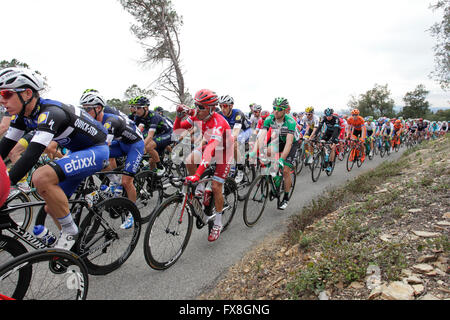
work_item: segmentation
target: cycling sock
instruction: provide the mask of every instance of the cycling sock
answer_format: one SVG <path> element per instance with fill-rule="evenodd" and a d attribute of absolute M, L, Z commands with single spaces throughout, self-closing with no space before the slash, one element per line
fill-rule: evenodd
<path fill-rule="evenodd" d="M 66 233 L 70 235 L 74 235 L 78 234 L 78 228 L 76 224 L 74 222 L 71 214 L 69 212 L 69 214 L 62 218 L 57 218 L 57 219 L 61 226 L 64 233 Z"/>
<path fill-rule="evenodd" d="M 222 213 L 217 213 L 215 219 L 214 224 L 219 226 L 221 227 L 223 226 L 222 221 L 222 214 L 224 213 L 220 212 Z"/>

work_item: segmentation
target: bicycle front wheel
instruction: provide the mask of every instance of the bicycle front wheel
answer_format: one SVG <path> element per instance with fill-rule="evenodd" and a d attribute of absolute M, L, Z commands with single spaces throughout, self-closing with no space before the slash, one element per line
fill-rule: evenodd
<path fill-rule="evenodd" d="M 15 210 L 9 213 L 9 215 L 22 229 L 27 230 L 29 227 L 33 219 L 33 207 L 31 206 L 20 209 Z M 15 191 L 16 193 L 7 199 L 6 204 L 8 206 L 20 205 L 21 204 L 31 202 L 31 201 L 27 194 L 21 191 Z"/>
<path fill-rule="evenodd" d="M 23 254 L 0 266 L 0 293 L 17 300 L 85 300 L 88 292 L 88 272 L 86 267 L 78 256 L 68 251 L 56 249 L 44 249 Z M 28 281 L 20 280 L 25 272 L 29 275 Z"/>
<path fill-rule="evenodd" d="M 244 203 L 243 216 L 244 222 L 247 227 L 253 227 L 261 217 L 264 211 L 268 197 L 269 193 L 269 185 L 265 175 L 259 175 L 252 183 L 249 189 Z"/>
<path fill-rule="evenodd" d="M 313 162 L 311 166 L 311 172 L 312 180 L 313 182 L 317 182 L 320 176 L 321 172 L 323 168 L 322 167 L 324 162 L 322 153 L 318 153 L 314 155 Z"/>
<path fill-rule="evenodd" d="M 356 154 L 356 148 L 351 148 L 350 152 L 348 153 L 346 165 L 347 171 L 350 172 L 352 170 L 353 166 L 356 161 L 355 162 Z"/>
<path fill-rule="evenodd" d="M 144 256 L 147 263 L 150 267 L 156 270 L 164 270 L 170 268 L 180 258 L 188 243 L 192 232 L 193 222 L 193 218 L 192 214 L 193 210 L 189 203 L 183 206 L 184 199 L 183 195 L 176 194 L 167 199 L 160 205 L 152 216 L 147 227 L 144 238 Z"/>
<path fill-rule="evenodd" d="M 94 206 L 92 210 L 81 223 L 79 237 L 75 245 L 75 252 L 82 256 L 90 274 L 97 275 L 105 275 L 119 268 L 130 256 L 134 250 L 138 242 L 141 230 L 141 218 L 138 210 L 135 204 L 127 198 L 120 197 L 116 198 L 110 198 L 103 201 Z M 123 226 L 127 218 L 131 215 L 133 222 L 128 226 Z"/>

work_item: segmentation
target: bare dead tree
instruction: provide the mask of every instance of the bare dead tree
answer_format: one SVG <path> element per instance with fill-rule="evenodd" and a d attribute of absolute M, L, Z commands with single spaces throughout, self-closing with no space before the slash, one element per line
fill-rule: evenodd
<path fill-rule="evenodd" d="M 182 19 L 174 9 L 170 0 L 119 0 L 122 6 L 136 19 L 136 23 L 132 25 L 131 29 L 135 36 L 138 38 L 145 49 L 145 56 L 143 63 L 154 65 L 162 64 L 164 68 L 160 75 L 153 83 L 157 85 L 157 89 L 167 92 L 170 95 L 163 95 L 163 97 L 174 103 L 190 104 L 192 98 L 186 89 L 183 74 L 180 55 L 181 49 L 179 35 L 180 29 L 183 23 Z"/>

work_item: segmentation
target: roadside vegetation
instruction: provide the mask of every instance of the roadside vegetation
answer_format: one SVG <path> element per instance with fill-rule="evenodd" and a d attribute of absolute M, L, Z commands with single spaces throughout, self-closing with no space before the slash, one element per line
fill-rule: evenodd
<path fill-rule="evenodd" d="M 397 299 L 450 299 L 450 290 L 448 260 L 450 248 L 449 236 L 450 220 L 450 195 L 449 191 L 450 171 L 450 139 L 448 135 L 435 141 L 427 141 L 407 151 L 396 162 L 386 161 L 375 169 L 361 175 L 340 188 L 334 189 L 314 200 L 297 215 L 292 217 L 285 234 L 280 238 L 267 240 L 243 258 L 241 262 L 230 269 L 228 275 L 213 289 L 198 298 L 203 299 Z"/>

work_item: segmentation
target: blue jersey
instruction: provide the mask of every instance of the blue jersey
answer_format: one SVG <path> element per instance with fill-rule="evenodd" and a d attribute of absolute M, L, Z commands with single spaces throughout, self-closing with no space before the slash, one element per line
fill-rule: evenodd
<path fill-rule="evenodd" d="M 225 116 L 222 112 L 219 112 L 220 115 L 224 117 L 229 124 L 232 129 L 237 125 L 240 125 L 240 128 L 244 131 L 250 128 L 250 123 L 243 112 L 238 109 L 232 109 L 232 111 L 229 117 Z"/>
<path fill-rule="evenodd" d="M 143 139 L 142 135 L 140 131 L 133 122 L 124 115 L 120 115 L 105 113 L 102 122 L 104 126 L 108 131 L 108 142 L 110 142 L 114 139 L 115 140 L 121 141 L 126 144 L 132 144 L 138 141 Z"/>

